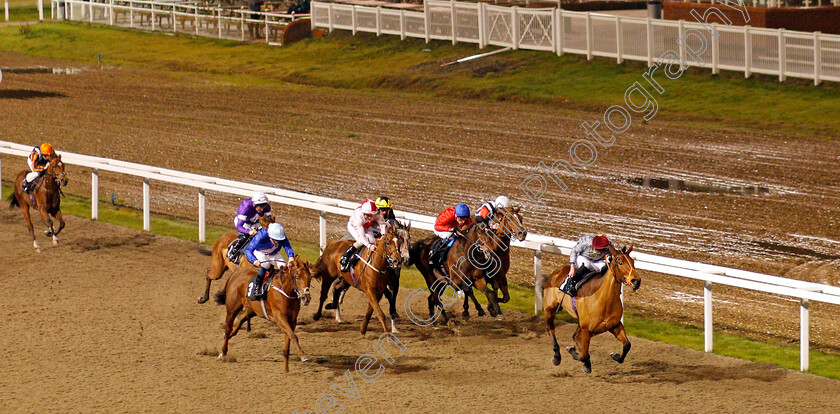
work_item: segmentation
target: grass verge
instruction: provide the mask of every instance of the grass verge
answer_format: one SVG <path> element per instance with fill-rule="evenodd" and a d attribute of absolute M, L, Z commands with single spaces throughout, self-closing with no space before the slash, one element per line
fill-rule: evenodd
<path fill-rule="evenodd" d="M 794 371 L 799 369 L 799 347 L 788 347 L 766 343 L 727 333 L 714 333 L 715 354 L 758 362 L 775 364 Z M 704 347 L 704 332 L 701 328 L 642 317 L 627 311 L 625 315 L 625 325 L 628 332 L 633 336 L 702 351 Z M 152 233 L 197 242 L 197 223 L 192 221 L 154 215 L 150 218 Z M 100 203 L 99 210 L 100 221 L 142 231 L 142 212 L 131 208 L 113 206 L 106 203 Z M 840 379 L 840 356 L 812 351 L 810 355 L 811 373 L 829 378 Z M 532 288 L 510 285 L 511 300 L 503 308 L 529 314 L 533 312 L 533 293 Z M 75 195 L 68 195 L 62 202 L 62 212 L 86 219 L 90 217 L 90 199 Z M 414 267 L 402 270 L 401 286 L 410 289 L 426 289 L 425 281 Z M 295 250 L 313 263 L 319 255 L 318 243 L 295 240 Z M 226 227 L 207 225 L 207 241 L 211 245 L 224 233 L 230 230 Z M 564 312 L 557 319 L 574 324 L 574 319 Z M 11 194 L 11 186 L 3 183 L 3 195 Z M 485 307 L 487 303 L 483 295 L 476 295 Z M 546 355 L 550 354 L 548 341 L 546 343 Z"/>
<path fill-rule="evenodd" d="M 636 82 L 647 83 L 641 76 L 646 67 L 637 61 L 620 64 L 604 59 L 589 61 L 577 55 L 556 56 L 548 52 L 514 51 L 442 69 L 438 63 L 479 52 L 475 45 L 438 42 L 428 44 L 416 39 L 402 41 L 392 36 L 351 35 L 339 31 L 325 38 L 307 40 L 283 47 L 277 47 L 179 35 L 175 36 L 81 23 L 41 23 L 23 34 L 15 27 L 0 28 L 0 50 L 92 63 L 100 53 L 105 64 L 218 76 L 240 85 L 278 86 L 285 82 L 353 89 L 386 89 L 479 99 L 526 101 L 601 112 L 610 106 L 623 103 L 625 90 Z M 809 81 L 792 79 L 781 84 L 773 78 L 758 75 L 745 80 L 742 74 L 727 71 L 714 77 L 705 69 L 689 69 L 679 79 L 656 78 L 666 93 L 656 96 L 659 111 L 656 119 L 668 119 L 702 129 L 752 131 L 758 130 L 794 136 L 840 138 L 840 101 L 839 86 L 830 82 L 814 88 Z"/>
<path fill-rule="evenodd" d="M 32 5 L 27 2 L 21 2 L 18 8 L 13 1 L 10 5 L 9 16 L 11 22 L 17 22 L 28 21 L 37 22 L 39 19 L 39 15 L 37 7 L 32 7 Z M 49 3 L 45 0 L 46 8 L 45 19 L 49 19 Z M 1 21 L 5 21 L 5 16 L 3 16 Z M 0 6 L 2 6 L 1 2 Z"/>

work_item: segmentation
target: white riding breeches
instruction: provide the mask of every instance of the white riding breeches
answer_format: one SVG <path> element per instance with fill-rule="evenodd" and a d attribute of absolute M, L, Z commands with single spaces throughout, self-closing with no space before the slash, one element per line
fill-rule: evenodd
<path fill-rule="evenodd" d="M 584 266 L 593 271 L 601 271 L 607 265 L 605 260 L 592 261 L 583 255 L 579 255 L 576 260 L 575 264 L 577 268 L 584 267 Z"/>
<path fill-rule="evenodd" d="M 260 263 L 260 267 L 267 269 L 269 269 L 273 266 L 277 268 L 287 265 L 280 252 L 273 255 L 268 255 L 262 252 L 254 250 L 254 255 Z"/>
<path fill-rule="evenodd" d="M 25 177 L 25 181 L 28 183 L 30 183 L 37 178 L 40 174 L 39 172 L 29 172 Z"/>
<path fill-rule="evenodd" d="M 441 238 L 441 239 L 445 239 L 451 236 L 452 234 L 452 232 L 446 231 L 442 231 L 434 230 L 434 234 Z"/>

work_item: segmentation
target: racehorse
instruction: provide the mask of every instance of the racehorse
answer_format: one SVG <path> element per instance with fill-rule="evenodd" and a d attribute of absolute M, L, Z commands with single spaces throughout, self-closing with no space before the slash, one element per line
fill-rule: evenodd
<path fill-rule="evenodd" d="M 640 287 L 641 279 L 634 266 L 634 261 L 629 255 L 633 248 L 632 244 L 629 249 L 618 251 L 610 246 L 610 254 L 606 256 L 607 270 L 605 274 L 592 278 L 581 287 L 576 298 L 572 298 L 559 289 L 570 269 L 570 265 L 565 265 L 551 274 L 546 282 L 543 295 L 544 299 L 543 304 L 547 331 L 552 337 L 554 354 L 553 361 L 554 365 L 559 365 L 561 361 L 560 349 L 555 334 L 554 319 L 561 306 L 572 316 L 578 319 L 578 327 L 573 335 L 573 339 L 577 347 L 566 347 L 574 359 L 583 363 L 583 372 L 591 373 L 589 346 L 591 337 L 607 331 L 611 332 L 623 345 L 622 354 L 611 353 L 611 358 L 620 364 L 623 362 L 631 347 L 621 320 L 623 313 L 623 307 L 620 296 L 622 284 L 631 285 L 634 291 Z"/>
<path fill-rule="evenodd" d="M 510 299 L 506 274 L 510 267 L 510 240 L 515 237 L 518 241 L 524 241 L 528 233 L 522 223 L 523 219 L 520 213 L 520 207 L 507 208 L 502 207 L 497 209 L 493 219 L 496 228 L 492 230 L 497 240 L 497 247 L 494 251 L 500 262 L 495 266 L 496 270 L 488 270 L 485 278 L 495 292 L 501 290 L 503 297 L 497 301 L 500 303 L 507 303 Z M 465 291 L 463 318 L 469 318 L 469 300 L 471 298 L 479 316 L 485 316 L 484 311 L 476 299 L 471 286 Z M 501 308 L 495 310 L 501 315 Z"/>
<path fill-rule="evenodd" d="M 14 193 L 9 197 L 10 207 L 20 206 L 28 229 L 33 241 L 33 245 L 37 252 L 41 252 L 39 245 L 35 237 L 34 229 L 29 210 L 31 207 L 39 212 L 42 220 L 47 228 L 45 235 L 52 238 L 53 244 L 57 245 L 59 241 L 57 236 L 61 232 L 65 225 L 60 208 L 61 187 L 67 185 L 68 181 L 63 163 L 60 155 L 51 159 L 42 176 L 38 178 L 39 182 L 34 183 L 29 195 L 23 191 L 22 184 L 29 171 L 24 171 L 18 174 L 14 182 Z M 59 221 L 59 226 L 57 230 L 54 228 L 51 216 Z"/>
<path fill-rule="evenodd" d="M 443 317 L 443 324 L 447 323 L 449 319 L 441 298 L 448 285 L 458 291 L 466 292 L 474 284 L 476 288 L 485 293 L 489 302 L 488 309 L 493 317 L 500 311 L 495 290 L 488 284 L 485 278 L 485 269 L 491 266 L 495 266 L 492 257 L 493 253 L 498 247 L 496 240 L 488 234 L 486 226 L 474 224 L 462 231 L 463 236 L 456 239 L 447 254 L 444 265 L 447 271 L 446 275 L 440 273 L 440 269 L 433 269 L 429 262 L 431 246 L 440 238 L 436 236 L 431 236 L 414 243 L 410 250 L 411 260 L 423 276 L 430 291 L 428 302 L 430 317 L 434 317 L 434 308 L 439 308 Z M 476 255 L 484 256 L 480 260 L 476 260 Z"/>
<path fill-rule="evenodd" d="M 340 267 L 340 260 L 343 253 L 354 243 L 349 240 L 339 240 L 328 243 L 323 253 L 314 266 L 314 272 L 313 276 L 321 280 L 322 286 L 318 309 L 313 317 L 316 320 L 320 319 L 323 305 L 333 281 L 337 278 L 343 279 L 344 283 L 351 284 L 366 294 L 368 301 L 368 308 L 361 326 L 361 334 L 366 334 L 368 324 L 375 310 L 384 332 L 388 332 L 385 322 L 384 315 L 379 303 L 390 282 L 390 277 L 387 268 L 396 269 L 408 258 L 404 256 L 403 242 L 405 238 L 398 236 L 396 226 L 392 223 L 387 228 L 385 234 L 378 239 L 374 245 L 374 249 L 364 248 L 356 254 L 361 258 L 352 267 L 352 272 L 341 272 Z M 336 307 L 335 316 L 337 321 L 341 322 L 340 309 Z M 391 332 L 397 333 L 395 321 L 391 319 Z M 342 289 L 344 284 L 340 284 L 336 289 Z"/>
<path fill-rule="evenodd" d="M 393 268 L 389 267 L 386 268 L 389 278 L 389 282 L 384 294 L 389 303 L 389 311 L 391 319 L 392 328 L 392 332 L 396 333 L 395 321 L 399 318 L 396 308 L 397 299 L 401 271 L 401 267 Z M 411 265 L 409 252 L 409 248 L 411 244 L 410 234 L 411 224 L 405 225 L 399 221 L 394 221 L 397 237 L 402 238 L 401 251 L 401 255 L 405 266 Z M 326 305 L 325 309 L 330 310 L 337 310 L 342 302 L 346 292 L 350 287 L 349 283 L 344 282 L 344 279 L 336 278 L 332 285 L 333 295 L 333 302 Z M 347 236 L 346 240 L 353 240 Z M 316 316 L 320 319 L 320 313 Z"/>
<path fill-rule="evenodd" d="M 306 357 L 300 346 L 298 338 L 294 332 L 302 301 L 305 307 L 311 299 L 309 291 L 311 279 L 309 263 L 296 254 L 294 260 L 290 260 L 288 264 L 276 271 L 266 291 L 266 299 L 262 301 L 249 301 L 246 296 L 247 285 L 258 271 L 255 267 L 241 267 L 234 271 L 223 289 L 214 296 L 216 303 L 226 306 L 226 316 L 224 328 L 224 340 L 219 359 L 227 355 L 229 340 L 238 333 L 244 322 L 255 316 L 263 317 L 277 324 L 285 335 L 285 344 L 283 352 L 285 364 L 285 372 L 289 372 L 289 360 L 290 342 L 294 342 L 298 349 L 301 362 L 307 362 Z M 244 309 L 245 313 L 234 326 L 235 318 Z"/>
<path fill-rule="evenodd" d="M 214 245 L 210 253 L 211 257 L 211 265 L 206 276 L 206 285 L 204 294 L 198 298 L 198 304 L 204 304 L 209 298 L 211 281 L 220 279 L 228 269 L 233 270 L 240 266 L 248 266 L 253 267 L 253 264 L 247 261 L 244 254 L 240 255 L 238 264 L 231 262 L 228 258 L 227 252 L 230 245 L 241 234 L 237 231 L 232 231 L 222 235 Z M 269 224 L 274 222 L 273 216 L 263 217 L 259 218 L 262 228 L 267 228 Z M 207 254 L 202 249 L 202 254 Z"/>

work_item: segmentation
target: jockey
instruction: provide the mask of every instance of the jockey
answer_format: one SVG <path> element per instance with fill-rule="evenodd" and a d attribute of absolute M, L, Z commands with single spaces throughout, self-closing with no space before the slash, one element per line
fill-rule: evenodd
<path fill-rule="evenodd" d="M 351 259 L 356 252 L 363 246 L 373 250 L 376 239 L 375 233 L 372 227 L 376 225 L 380 234 L 386 234 L 386 224 L 385 220 L 379 212 L 377 207 L 374 201 L 368 199 L 363 202 L 354 212 L 350 217 L 347 226 L 348 231 L 356 242 L 343 253 L 340 263 L 342 272 L 349 271 L 351 264 Z"/>
<path fill-rule="evenodd" d="M 39 177 L 40 177 L 47 168 L 50 162 L 57 155 L 49 143 L 43 143 L 38 147 L 34 147 L 27 160 L 30 171 L 25 177 L 23 184 L 23 190 L 27 193 L 31 191 L 32 183 Z"/>
<path fill-rule="evenodd" d="M 510 201 L 507 196 L 501 195 L 492 201 L 488 201 L 481 205 L 475 214 L 475 219 L 476 223 L 485 223 L 489 225 L 492 230 L 498 228 L 498 224 L 493 221 L 496 211 L 500 208 L 509 208 L 511 205 Z"/>
<path fill-rule="evenodd" d="M 433 265 L 442 263 L 445 257 L 449 247 L 451 247 L 458 235 L 459 230 L 469 226 L 472 224 L 469 207 L 463 203 L 459 203 L 457 206 L 447 208 L 436 218 L 434 229 L 434 234 L 441 238 L 441 241 L 433 244 L 429 254 L 430 262 Z"/>
<path fill-rule="evenodd" d="M 389 198 L 384 196 L 381 196 L 376 199 L 375 204 L 378 210 L 380 215 L 386 222 L 386 224 L 390 223 L 396 220 L 394 213 L 393 214 L 392 204 Z"/>
<path fill-rule="evenodd" d="M 277 268 L 287 266 L 280 253 L 281 248 L 284 249 L 290 262 L 294 259 L 294 252 L 287 237 L 283 226 L 278 223 L 271 223 L 268 228 L 257 231 L 250 243 L 244 249 L 244 253 L 248 261 L 252 263 L 259 268 L 259 272 L 251 281 L 248 287 L 247 296 L 249 300 L 258 300 L 263 296 L 262 285 L 264 284 L 267 271 L 273 267 Z"/>
<path fill-rule="evenodd" d="M 602 272 L 606 269 L 606 262 L 605 257 L 609 254 L 610 250 L 613 245 L 604 234 L 595 235 L 591 234 L 584 234 L 578 241 L 576 245 L 572 250 L 570 256 L 570 267 L 569 277 L 560 288 L 571 296 L 576 296 L 578 285 L 593 276 Z"/>
<path fill-rule="evenodd" d="M 237 231 L 241 233 L 229 249 L 229 257 L 235 257 L 238 252 L 248 241 L 252 237 L 261 229 L 260 218 L 264 217 L 268 218 L 272 217 L 271 208 L 268 202 L 267 196 L 262 192 L 255 192 L 251 198 L 243 200 L 238 208 L 234 223 Z"/>

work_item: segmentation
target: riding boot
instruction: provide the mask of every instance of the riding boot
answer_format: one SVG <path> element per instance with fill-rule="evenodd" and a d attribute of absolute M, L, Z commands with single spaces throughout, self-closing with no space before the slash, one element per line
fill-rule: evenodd
<path fill-rule="evenodd" d="M 348 272 L 350 269 L 350 265 L 352 256 L 357 252 L 357 250 L 354 245 L 351 245 L 344 253 L 341 258 L 340 263 L 342 273 L 343 272 Z"/>
<path fill-rule="evenodd" d="M 263 283 L 266 273 L 267 269 L 261 267 L 258 272 L 251 281 L 248 286 L 247 298 L 252 301 L 255 301 L 260 299 L 262 295 L 262 287 Z"/>
<path fill-rule="evenodd" d="M 23 180 L 22 188 L 23 192 L 28 194 L 30 192 L 32 184 L 33 183 L 25 180 Z"/>
<path fill-rule="evenodd" d="M 590 270 L 584 266 L 577 269 L 574 274 L 566 283 L 564 291 L 571 296 L 576 296 L 578 288 L 578 283 L 583 280 L 588 273 L 590 273 Z"/>

